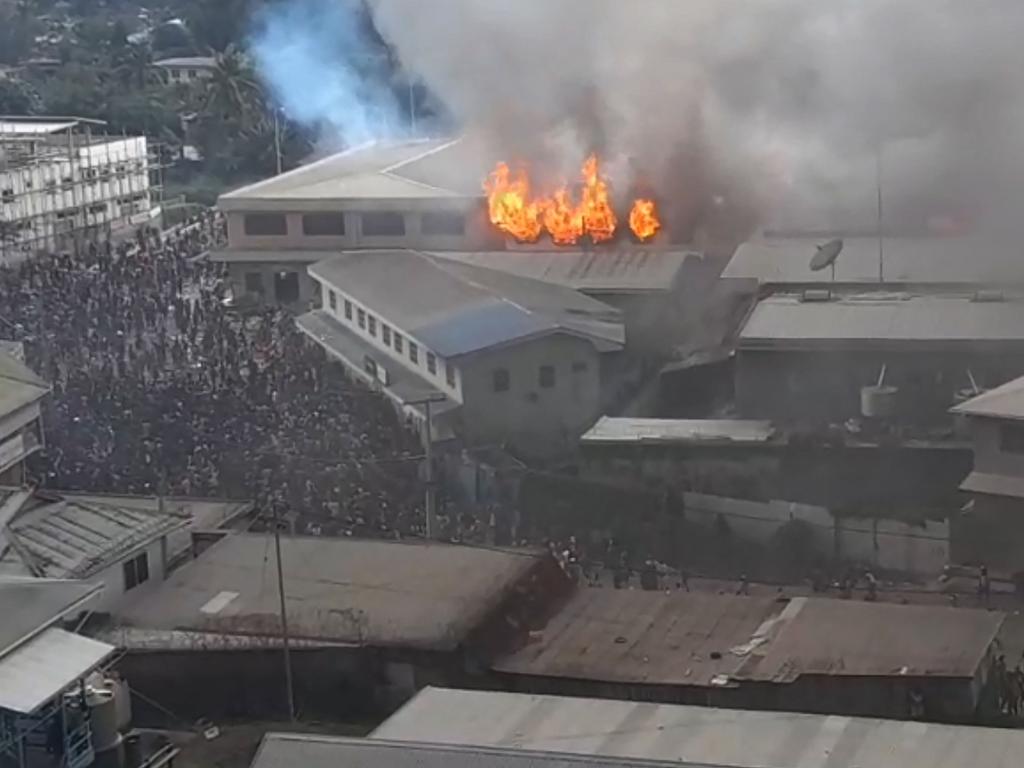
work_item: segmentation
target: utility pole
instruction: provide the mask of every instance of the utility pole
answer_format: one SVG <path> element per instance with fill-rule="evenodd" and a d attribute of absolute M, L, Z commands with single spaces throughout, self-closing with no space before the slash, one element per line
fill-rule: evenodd
<path fill-rule="evenodd" d="M 278 505 L 276 500 L 273 504 L 273 523 L 280 606 L 280 615 L 285 673 L 286 699 L 289 721 L 295 722 L 295 711 L 293 685 L 292 670 L 290 654 L 290 642 L 287 618 L 280 536 L 280 519 Z"/>
<path fill-rule="evenodd" d="M 409 405 L 424 405 L 425 411 L 425 459 L 426 463 L 425 476 L 426 487 L 425 491 L 426 535 L 427 540 L 433 539 L 436 534 L 436 491 L 434 475 L 433 454 L 432 446 L 433 442 L 431 404 L 442 402 L 446 399 L 443 395 L 438 394 L 414 401 L 407 401 Z"/>

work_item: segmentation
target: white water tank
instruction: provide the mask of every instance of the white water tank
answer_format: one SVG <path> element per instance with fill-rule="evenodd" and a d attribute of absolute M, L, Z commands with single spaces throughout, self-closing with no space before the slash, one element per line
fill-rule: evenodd
<path fill-rule="evenodd" d="M 884 385 L 871 385 L 860 388 L 861 402 L 861 414 L 864 418 L 877 419 L 889 419 L 895 416 L 897 409 L 898 388 Z"/>
<path fill-rule="evenodd" d="M 117 724 L 117 712 L 115 691 L 104 688 L 89 688 L 86 692 L 86 703 L 89 709 L 93 745 L 96 752 L 103 752 L 117 747 L 120 742 L 120 734 Z"/>

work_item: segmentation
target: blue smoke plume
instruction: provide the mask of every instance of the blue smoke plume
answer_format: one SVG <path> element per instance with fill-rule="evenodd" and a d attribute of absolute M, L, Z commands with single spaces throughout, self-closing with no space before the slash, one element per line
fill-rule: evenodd
<path fill-rule="evenodd" d="M 257 69 L 288 116 L 304 124 L 332 129 L 343 144 L 350 146 L 374 140 L 408 135 L 409 117 L 399 102 L 392 80 L 393 74 L 386 49 L 377 37 L 360 0 L 286 0 L 268 7 L 258 17 L 250 42 Z"/>

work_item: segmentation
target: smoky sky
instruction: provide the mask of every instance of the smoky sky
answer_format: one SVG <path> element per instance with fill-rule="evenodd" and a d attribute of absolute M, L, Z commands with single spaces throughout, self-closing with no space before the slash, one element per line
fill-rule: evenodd
<path fill-rule="evenodd" d="M 823 200 L 854 201 L 871 196 L 877 156 L 881 155 L 889 198 L 927 194 L 985 207 L 1017 195 L 1024 163 L 1020 147 L 1024 118 L 1024 2 L 1007 0 L 367 0 L 374 26 L 404 69 L 421 79 L 464 129 L 488 137 L 496 155 L 539 154 L 573 165 L 587 151 L 598 147 L 615 167 L 665 174 L 681 152 L 697 152 L 710 173 L 739 180 L 766 196 L 795 190 L 813 207 Z M 323 12 L 301 44 L 316 49 L 332 37 L 333 15 Z M 373 94 L 350 86 L 344 95 L 342 116 L 373 102 Z M 362 134 L 387 132 L 383 126 L 363 125 Z M 309 67 L 323 58 L 307 50 Z M 316 84 L 323 76 L 311 71 L 306 82 Z M 316 0 L 343 7 L 348 0 Z"/>

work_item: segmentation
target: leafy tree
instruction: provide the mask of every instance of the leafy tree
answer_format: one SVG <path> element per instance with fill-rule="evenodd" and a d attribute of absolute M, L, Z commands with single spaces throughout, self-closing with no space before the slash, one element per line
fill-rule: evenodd
<path fill-rule="evenodd" d="M 185 12 L 185 17 L 198 47 L 222 52 L 242 44 L 249 30 L 249 25 L 256 12 L 265 4 L 262 0 L 218 0 L 214 2 L 207 0 L 192 0 Z"/>
<path fill-rule="evenodd" d="M 15 115 L 26 115 L 37 114 L 40 110 L 41 104 L 39 96 L 31 86 L 23 80 L 10 78 L 11 79 L 0 79 L 0 114 Z"/>

